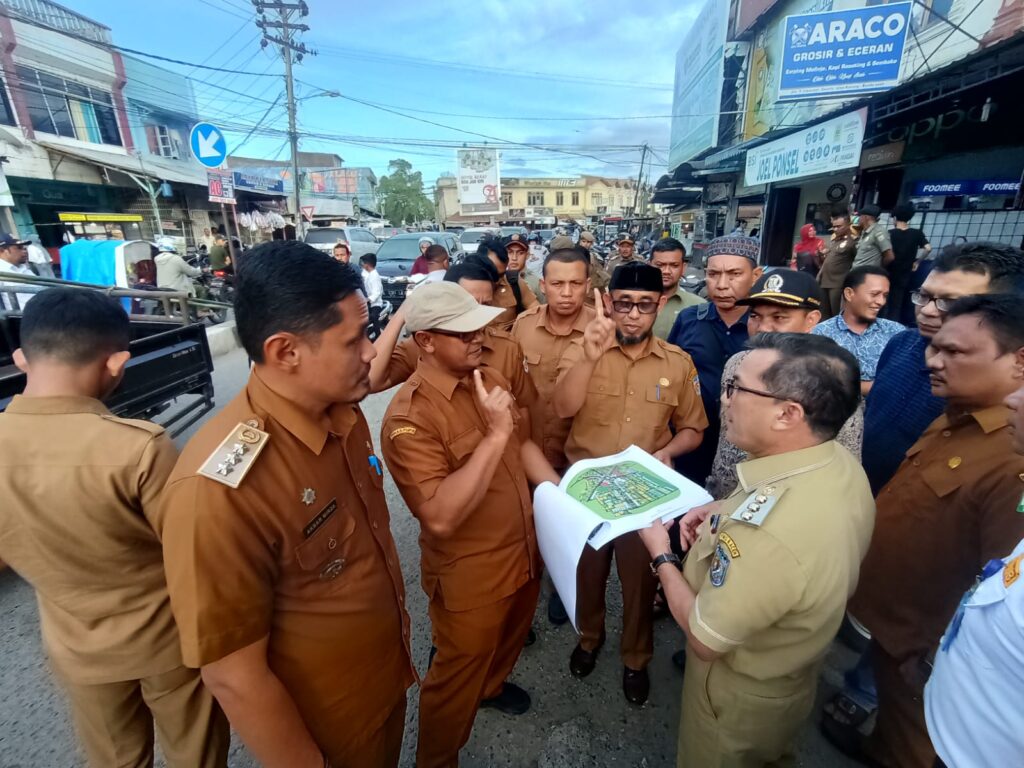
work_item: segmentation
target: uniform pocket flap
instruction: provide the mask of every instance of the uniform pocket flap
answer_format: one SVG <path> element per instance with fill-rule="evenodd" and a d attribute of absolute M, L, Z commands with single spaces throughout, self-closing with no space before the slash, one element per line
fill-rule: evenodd
<path fill-rule="evenodd" d="M 308 571 L 318 569 L 329 558 L 343 559 L 344 543 L 355 531 L 356 523 L 354 518 L 340 510 L 315 530 L 308 539 L 295 548 L 296 557 L 301 569 Z"/>
<path fill-rule="evenodd" d="M 646 397 L 647 401 L 651 403 L 674 406 L 678 405 L 678 395 L 666 387 L 655 385 L 647 388 Z"/>
<path fill-rule="evenodd" d="M 483 438 L 482 433 L 475 427 L 455 437 L 447 443 L 448 450 L 456 460 L 461 460 L 472 453 Z"/>
<path fill-rule="evenodd" d="M 956 467 L 952 467 L 944 463 L 937 462 L 923 468 L 921 474 L 922 478 L 928 487 L 940 498 L 944 497 L 955 491 L 963 484 L 964 470 L 958 463 Z"/>
<path fill-rule="evenodd" d="M 540 364 L 542 357 L 541 352 L 529 352 L 524 350 L 523 354 L 527 362 L 531 366 L 535 366 Z"/>

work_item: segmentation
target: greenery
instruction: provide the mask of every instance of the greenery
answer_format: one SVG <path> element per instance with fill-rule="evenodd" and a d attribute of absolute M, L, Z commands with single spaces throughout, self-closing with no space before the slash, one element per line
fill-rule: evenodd
<path fill-rule="evenodd" d="M 378 192 L 382 201 L 382 211 L 385 218 L 395 225 L 403 225 L 434 219 L 434 206 L 424 191 L 423 181 L 421 172 L 413 171 L 411 163 L 403 159 L 394 159 L 388 165 L 389 175 L 381 177 L 378 186 Z"/>

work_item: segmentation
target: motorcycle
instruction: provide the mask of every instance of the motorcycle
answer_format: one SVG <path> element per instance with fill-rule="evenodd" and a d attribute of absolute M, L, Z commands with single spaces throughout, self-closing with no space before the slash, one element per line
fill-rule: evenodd
<path fill-rule="evenodd" d="M 375 341 L 379 336 L 390 320 L 393 313 L 393 309 L 390 301 L 384 300 L 382 306 L 378 308 L 374 307 L 370 307 L 370 322 L 367 330 L 367 334 L 370 341 Z"/>

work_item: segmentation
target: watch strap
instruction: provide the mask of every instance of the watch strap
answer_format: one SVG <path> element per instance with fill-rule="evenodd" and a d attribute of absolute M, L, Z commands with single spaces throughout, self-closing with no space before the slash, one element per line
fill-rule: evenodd
<path fill-rule="evenodd" d="M 679 557 L 673 553 L 665 553 L 658 556 L 651 561 L 651 568 L 652 572 L 656 577 L 658 574 L 658 570 L 663 564 L 670 563 L 675 567 L 681 570 L 681 561 Z"/>

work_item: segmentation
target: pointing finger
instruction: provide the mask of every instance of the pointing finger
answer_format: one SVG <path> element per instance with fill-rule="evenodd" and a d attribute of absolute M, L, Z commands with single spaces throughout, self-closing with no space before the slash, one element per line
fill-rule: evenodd
<path fill-rule="evenodd" d="M 473 375 L 476 393 L 479 400 L 482 403 L 486 401 L 488 396 L 487 392 L 483 385 L 482 376 L 479 369 L 475 369 Z"/>
<path fill-rule="evenodd" d="M 600 289 L 594 288 L 595 309 L 597 316 L 603 318 L 604 316 L 604 307 L 602 299 Z"/>

